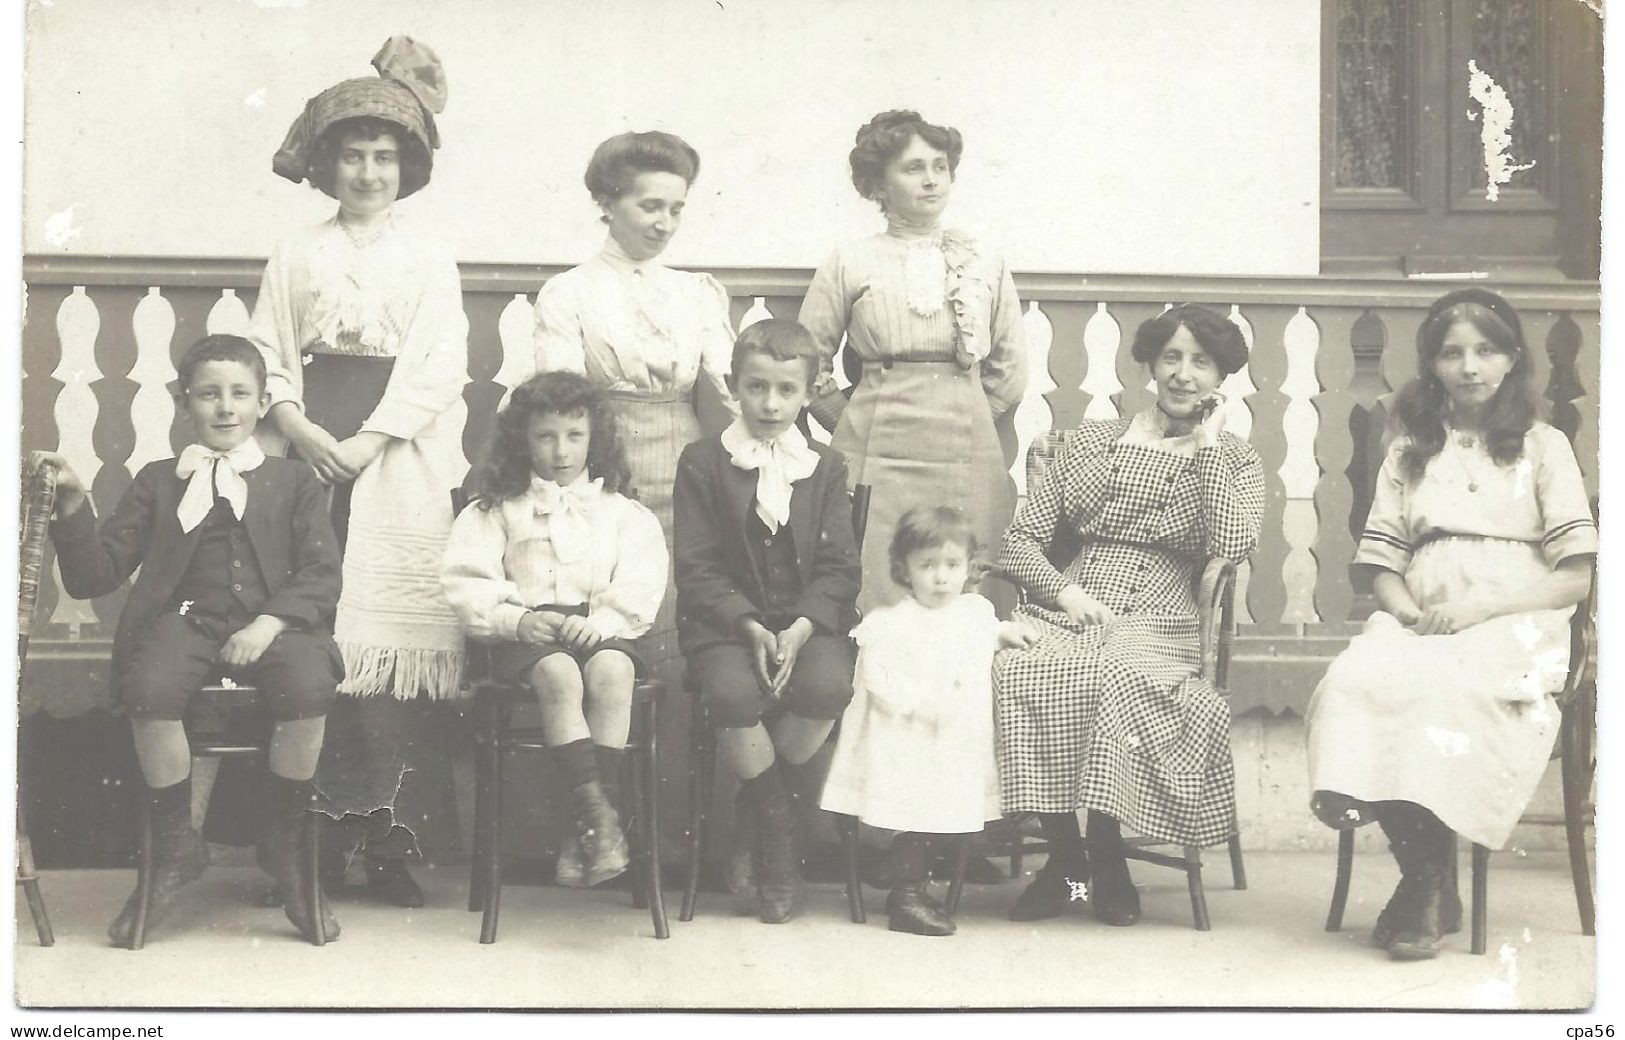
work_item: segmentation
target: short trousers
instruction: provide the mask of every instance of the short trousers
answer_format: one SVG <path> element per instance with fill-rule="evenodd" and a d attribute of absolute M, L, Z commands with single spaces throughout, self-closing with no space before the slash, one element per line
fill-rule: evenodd
<path fill-rule="evenodd" d="M 583 669 L 591 658 L 604 651 L 615 650 L 626 654 L 632 661 L 636 678 L 641 681 L 647 674 L 647 667 L 635 643 L 624 638 L 610 638 L 584 652 L 559 644 L 530 644 L 518 642 L 503 642 L 489 645 L 490 675 L 494 681 L 506 684 L 526 685 L 531 670 L 541 659 L 561 652 L 573 657 Z M 586 616 L 586 606 L 561 606 L 553 604 L 545 604 L 532 609 L 552 611 L 569 615 Z"/>
<path fill-rule="evenodd" d="M 327 715 L 345 669 L 334 638 L 326 632 L 289 628 L 278 635 L 255 663 L 239 668 L 226 668 L 217 655 L 230 636 L 254 619 L 250 616 L 224 616 L 170 611 L 159 615 L 145 632 L 120 685 L 121 703 L 131 719 L 183 720 L 193 697 L 206 685 L 224 677 L 255 686 L 266 699 L 271 716 L 279 722 Z"/>
<path fill-rule="evenodd" d="M 697 687 L 714 728 L 748 728 L 760 722 L 763 716 L 785 711 L 813 721 L 839 719 L 853 696 L 854 651 L 848 638 L 815 633 L 802 647 L 784 693 L 776 700 L 763 691 L 755 675 L 749 648 L 739 643 L 716 644 L 689 655 L 690 678 Z"/>

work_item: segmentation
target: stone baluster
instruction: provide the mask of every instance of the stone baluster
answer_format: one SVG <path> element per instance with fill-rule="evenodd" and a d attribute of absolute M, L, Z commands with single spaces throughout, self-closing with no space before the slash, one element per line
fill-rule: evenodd
<path fill-rule="evenodd" d="M 1320 475 L 1313 494 L 1317 529 L 1312 548 L 1318 571 L 1314 588 L 1314 608 L 1320 619 L 1328 623 L 1347 621 L 1354 602 L 1347 569 L 1355 548 L 1349 522 L 1354 492 L 1347 473 L 1355 451 L 1349 422 L 1358 400 L 1351 390 L 1356 368 L 1351 334 L 1359 312 L 1352 308 L 1330 307 L 1315 312 L 1320 326 L 1319 347 L 1315 357 L 1315 374 L 1322 391 L 1312 399 L 1319 418 L 1313 449 Z"/>
<path fill-rule="evenodd" d="M 751 304 L 737 322 L 736 331 L 742 332 L 751 325 L 757 322 L 775 317 L 767 305 L 765 296 L 754 296 Z"/>
<path fill-rule="evenodd" d="M 55 405 L 54 416 L 58 432 L 58 451 L 64 455 L 87 489 L 93 487 L 102 465 L 94 447 L 93 436 L 99 405 L 91 385 L 102 376 L 96 364 L 95 346 L 101 323 L 98 307 L 82 286 L 76 286 L 57 311 L 56 324 L 61 350 L 61 358 L 53 376 L 64 385 Z M 95 623 L 98 617 L 91 603 L 70 598 L 63 591 L 59 572 L 54 567 L 52 578 L 59 593 L 50 623 L 68 625 L 75 638 L 81 625 Z"/>
<path fill-rule="evenodd" d="M 1250 441 L 1261 458 L 1265 488 L 1265 502 L 1259 543 L 1253 557 L 1246 594 L 1248 613 L 1256 623 L 1272 626 L 1282 621 L 1287 609 L 1287 587 L 1282 577 L 1289 546 L 1282 527 L 1287 495 L 1281 472 L 1288 458 L 1288 446 L 1283 421 L 1289 399 L 1280 389 L 1289 372 L 1284 336 L 1289 313 L 1281 307 L 1262 305 L 1249 311 L 1249 320 L 1254 330 L 1254 346 L 1249 359 L 1249 372 L 1256 390 L 1245 399 L 1252 416 Z"/>
<path fill-rule="evenodd" d="M 1082 330 L 1083 353 L 1087 367 L 1078 385 L 1085 395 L 1081 419 L 1113 419 L 1118 417 L 1118 402 L 1124 387 L 1118 376 L 1117 361 L 1123 333 L 1118 320 L 1102 301 L 1089 316 Z"/>
<path fill-rule="evenodd" d="M 1026 495 L 1026 459 L 1028 448 L 1035 438 L 1052 428 L 1053 414 L 1045 395 L 1058 388 L 1050 374 L 1050 358 L 1054 334 L 1050 320 L 1035 300 L 1030 300 L 1023 316 L 1023 341 L 1026 352 L 1028 379 L 1023 397 L 1015 409 L 1013 424 L 1018 446 L 1010 470 L 1019 499 Z"/>
<path fill-rule="evenodd" d="M 221 290 L 220 297 L 210 309 L 206 322 L 206 332 L 211 335 L 220 334 L 247 336 L 250 325 L 250 314 L 242 299 L 238 296 L 235 289 L 226 288 Z"/>
<path fill-rule="evenodd" d="M 1286 495 L 1283 511 L 1283 533 L 1289 546 L 1281 574 L 1289 596 L 1282 620 L 1301 623 L 1317 620 L 1313 600 L 1317 566 L 1311 550 L 1317 528 L 1314 503 L 1315 488 L 1320 474 L 1314 457 L 1319 423 L 1313 402 L 1318 389 L 1315 377 L 1315 362 L 1319 340 L 1318 329 L 1302 307 L 1297 307 L 1283 330 L 1289 371 L 1281 389 L 1290 396 L 1282 421 L 1287 444 L 1287 456 L 1280 470 Z"/>
<path fill-rule="evenodd" d="M 157 287 L 150 287 L 135 309 L 132 322 L 136 348 L 136 361 L 129 375 L 138 385 L 129 411 L 135 440 L 128 464 L 133 474 L 147 463 L 171 456 L 170 430 L 177 411 L 171 385 L 177 376 L 170 351 L 176 325 L 176 316 L 173 308 Z"/>

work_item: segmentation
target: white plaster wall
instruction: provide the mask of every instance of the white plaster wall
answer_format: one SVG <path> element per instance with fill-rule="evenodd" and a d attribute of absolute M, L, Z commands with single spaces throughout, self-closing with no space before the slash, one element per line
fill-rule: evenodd
<path fill-rule="evenodd" d="M 594 144 L 621 129 L 665 128 L 683 134 L 700 150 L 704 166 L 672 262 L 700 266 L 814 266 L 837 241 L 878 227 L 878 215 L 851 190 L 845 160 L 855 129 L 877 110 L 904 105 L 962 129 L 968 142 L 952 218 L 998 240 L 1019 271 L 1308 275 L 1318 270 L 1319 5 L 1290 0 L 958 0 L 456 0 L 37 0 L 28 6 L 25 252 L 55 254 L 263 256 L 278 233 L 328 215 L 327 199 L 272 175 L 269 158 L 307 97 L 343 77 L 372 73 L 366 62 L 389 33 L 406 32 L 433 45 L 447 66 L 450 95 L 434 184 L 404 207 L 439 230 L 464 261 L 577 262 L 597 247 L 601 232 L 579 177 Z"/>

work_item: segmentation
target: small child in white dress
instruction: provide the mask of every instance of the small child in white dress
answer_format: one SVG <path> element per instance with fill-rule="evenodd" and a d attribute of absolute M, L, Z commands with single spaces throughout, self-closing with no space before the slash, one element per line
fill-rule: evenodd
<path fill-rule="evenodd" d="M 934 840 L 977 832 L 1000 813 L 995 754 L 991 672 L 994 653 L 1000 646 L 1028 647 L 1033 636 L 1019 623 L 999 623 L 989 600 L 965 590 L 977 545 L 969 519 L 955 507 L 912 508 L 900 519 L 890 546 L 892 578 L 910 592 L 902 601 L 869 614 L 851 633 L 859 648 L 852 701 L 847 708 L 820 805 L 828 811 L 855 816 L 870 826 L 901 831 L 892 843 L 890 868 L 894 883 L 887 905 L 890 930 L 927 935 L 953 935 L 955 923 L 924 890 L 928 857 Z"/>

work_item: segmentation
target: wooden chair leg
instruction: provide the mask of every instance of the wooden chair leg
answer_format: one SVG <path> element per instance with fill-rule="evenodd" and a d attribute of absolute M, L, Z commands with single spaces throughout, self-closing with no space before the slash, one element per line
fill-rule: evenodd
<path fill-rule="evenodd" d="M 1200 931 L 1211 931 L 1211 925 L 1203 887 L 1201 853 L 1197 846 L 1185 846 L 1185 853 L 1187 880 L 1191 899 L 1195 928 Z"/>
<path fill-rule="evenodd" d="M 1239 833 L 1235 833 L 1228 839 L 1228 847 L 1234 890 L 1246 890 L 1248 886 L 1243 856 L 1243 850 Z"/>
<path fill-rule="evenodd" d="M 143 949 L 151 898 L 151 888 L 154 854 L 153 819 L 150 799 L 144 787 L 139 793 L 140 805 L 138 809 L 138 872 L 136 908 L 128 948 L 132 950 Z"/>
<path fill-rule="evenodd" d="M 627 875 L 634 910 L 643 910 L 649 907 L 648 887 L 647 842 L 643 826 L 646 815 L 646 777 L 650 772 L 643 758 L 647 730 L 639 729 L 633 736 L 628 753 L 624 757 L 628 778 L 627 785 L 632 794 L 632 815 L 623 819 L 623 825 L 631 850 Z M 633 726 L 642 727 L 641 707 L 640 716 Z"/>
<path fill-rule="evenodd" d="M 1595 906 L 1585 834 L 1586 828 L 1585 814 L 1592 778 L 1581 759 L 1585 751 L 1574 738 L 1574 724 L 1565 717 L 1561 761 L 1565 833 L 1571 874 L 1583 936 L 1595 936 Z"/>
<path fill-rule="evenodd" d="M 944 910 L 951 918 L 957 914 L 964 886 L 970 847 L 974 837 L 969 833 L 958 837 L 955 842 L 955 868 Z"/>
<path fill-rule="evenodd" d="M 1341 928 L 1351 880 L 1354 845 L 1354 830 L 1340 830 L 1338 837 L 1338 846 L 1334 889 L 1325 927 L 1327 932 L 1338 932 Z"/>
<path fill-rule="evenodd" d="M 309 930 L 312 937 L 312 944 L 319 947 L 327 944 L 328 938 L 325 928 L 325 916 L 322 911 L 324 896 L 320 879 L 320 828 L 321 814 L 314 811 L 306 811 L 300 825 L 303 832 L 303 843 L 304 853 L 299 877 L 296 882 L 305 890 L 306 904 L 310 909 Z"/>
<path fill-rule="evenodd" d="M 494 737 L 486 728 L 483 709 L 477 707 L 474 758 L 475 779 L 473 843 L 469 877 L 467 910 L 480 911 L 484 906 L 485 861 L 489 853 L 486 840 L 489 828 L 490 798 L 490 781 L 487 757 L 487 745 Z"/>
<path fill-rule="evenodd" d="M 693 919 L 704 860 L 705 843 L 709 835 L 711 804 L 716 781 L 716 750 L 715 735 L 702 711 L 695 711 L 692 717 L 689 771 L 690 819 L 687 837 L 687 875 L 679 919 L 685 923 Z M 692 691 L 691 696 L 699 698 L 698 691 Z"/>
<path fill-rule="evenodd" d="M 1476 955 L 1485 954 L 1487 947 L 1487 875 L 1489 859 L 1489 848 L 1475 843 L 1472 847 L 1472 897 L 1471 952 Z"/>
<path fill-rule="evenodd" d="M 483 863 L 483 910 L 480 938 L 482 944 L 495 943 L 500 909 L 501 881 L 501 855 L 500 844 L 502 801 L 502 762 L 500 745 L 493 739 L 487 747 L 487 766 L 490 782 L 490 808 L 487 820 L 486 851 Z"/>
<path fill-rule="evenodd" d="M 856 818 L 843 815 L 838 817 L 841 833 L 845 865 L 846 885 L 850 916 L 853 923 L 866 924 L 866 912 L 863 899 L 861 878 L 859 870 L 859 824 Z"/>
<path fill-rule="evenodd" d="M 639 824 L 644 836 L 640 851 L 646 888 L 646 898 L 656 939 L 668 939 L 670 934 L 663 894 L 663 883 L 659 845 L 659 788 L 658 703 L 652 699 L 645 706 L 643 724 L 644 735 L 639 753 L 644 759 L 643 766 L 642 811 L 639 817 Z"/>
<path fill-rule="evenodd" d="M 39 944 L 43 947 L 54 946 L 54 936 L 40 888 L 28 833 L 23 807 L 19 799 L 16 812 L 17 830 L 17 883 L 21 885 L 35 926 Z"/>

